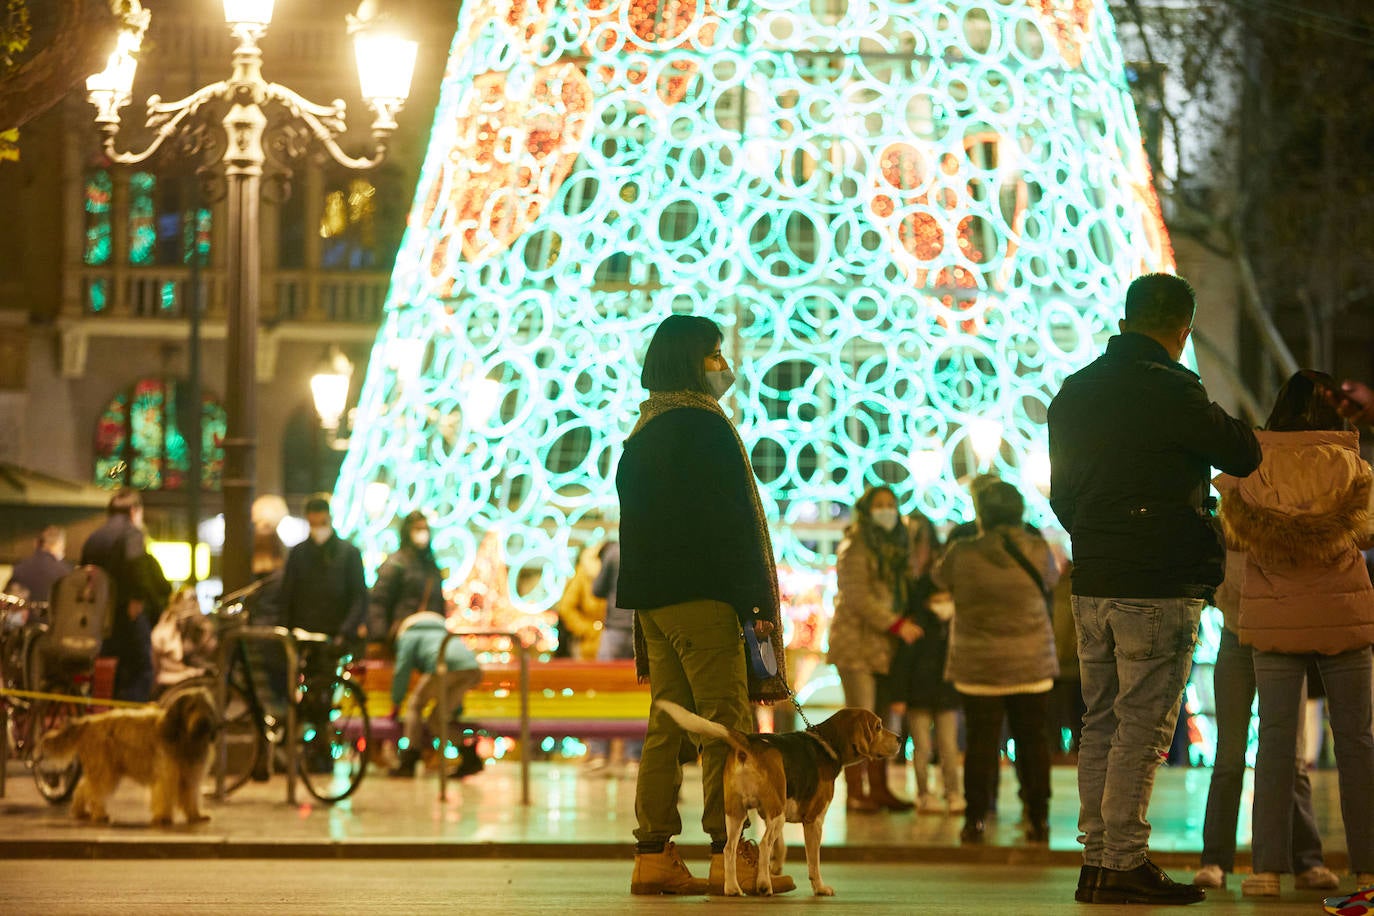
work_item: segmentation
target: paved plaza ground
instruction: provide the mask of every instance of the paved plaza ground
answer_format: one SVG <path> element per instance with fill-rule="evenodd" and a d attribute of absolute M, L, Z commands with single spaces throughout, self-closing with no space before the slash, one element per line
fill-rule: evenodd
<path fill-rule="evenodd" d="M 788 872 L 801 887 L 779 900 L 641 899 L 628 895 L 633 817 L 633 775 L 590 776 L 577 763 L 532 763 L 530 806 L 520 805 L 519 764 L 503 761 L 458 784 L 441 801 L 434 775 L 406 782 L 371 772 L 354 797 L 332 807 L 313 802 L 301 787 L 295 805 L 287 805 L 284 778 L 247 786 L 225 802 L 208 801 L 210 823 L 157 829 L 149 824 L 146 791 L 127 786 L 117 794 L 108 826 L 83 825 L 41 799 L 23 768 L 12 761 L 0 807 L 1 913 L 417 913 L 474 910 L 507 913 L 668 913 L 670 907 L 710 906 L 713 913 L 763 905 L 790 911 L 823 905 L 829 913 L 1104 913 L 1115 909 L 1072 904 L 1079 860 L 1075 838 L 1075 769 L 1055 767 L 1050 847 L 1027 846 L 1019 838 L 1015 776 L 1004 768 L 999 813 L 984 846 L 959 845 L 959 817 L 908 814 L 846 815 L 840 792 L 825 825 L 824 874 L 840 895 L 829 901 L 808 894 L 799 825 L 788 825 Z M 1162 769 L 1151 812 L 1154 857 L 1178 878 L 1188 879 L 1198 863 L 1202 814 L 1210 770 Z M 1279 901 L 1242 899 L 1236 877 L 1230 889 L 1212 894 L 1206 912 L 1319 913 L 1321 893 L 1287 891 Z M 1333 772 L 1314 772 L 1314 795 L 1331 866 L 1342 873 L 1346 864 Z M 683 792 L 684 832 L 680 843 L 693 869 L 704 872 L 708 848 L 700 831 L 700 770 L 689 766 Z M 1243 825 L 1241 844 L 1248 846 L 1248 825 Z"/>

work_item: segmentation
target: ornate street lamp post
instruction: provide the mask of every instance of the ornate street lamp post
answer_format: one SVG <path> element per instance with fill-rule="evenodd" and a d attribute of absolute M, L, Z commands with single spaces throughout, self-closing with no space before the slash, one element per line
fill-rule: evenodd
<path fill-rule="evenodd" d="M 375 116 L 370 129 L 376 145 L 371 157 L 355 158 L 345 154 L 335 139 L 346 130 L 344 101 L 322 106 L 262 77 L 259 42 L 271 22 L 274 0 L 224 0 L 225 19 L 237 43 L 230 78 L 204 86 L 180 101 L 164 102 L 155 94 L 148 99 L 146 126 L 156 132 L 148 147 L 137 153 L 118 152 L 114 146 L 120 123 L 119 109 L 129 104 L 139 45 L 146 19 L 124 33 L 105 70 L 87 81 L 89 99 L 97 109 L 96 122 L 104 133 L 103 151 L 113 162 L 130 166 L 147 161 L 173 138 L 194 152 L 208 149 L 206 166 L 222 161 L 226 183 L 228 235 L 226 428 L 223 485 L 225 524 L 222 582 L 227 593 L 251 582 L 251 514 L 255 469 L 256 401 L 256 343 L 260 279 L 259 205 L 261 180 L 267 158 L 264 143 L 269 121 L 264 110 L 274 107 L 286 116 L 273 122 L 273 131 L 283 134 L 282 148 L 296 155 L 310 142 L 324 149 L 336 163 L 353 170 L 371 169 L 381 162 L 398 113 L 408 95 L 418 44 L 381 31 L 363 11 L 371 9 L 373 0 L 364 0 L 359 17 L 347 17 L 355 48 L 363 97 Z M 222 149 L 204 138 L 217 116 L 224 131 Z"/>

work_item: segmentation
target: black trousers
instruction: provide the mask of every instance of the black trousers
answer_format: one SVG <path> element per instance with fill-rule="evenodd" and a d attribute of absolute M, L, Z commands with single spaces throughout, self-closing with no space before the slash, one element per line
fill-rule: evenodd
<path fill-rule="evenodd" d="M 1020 786 L 1020 796 L 1031 823 L 1043 823 L 1047 819 L 1050 794 L 1050 751 L 1046 730 L 1050 701 L 1050 692 L 1032 694 L 1014 694 L 1002 696 L 978 696 L 961 694 L 965 713 L 966 743 L 964 774 L 967 822 L 982 821 L 993 806 L 1000 756 L 1003 716 L 1007 720 L 1015 747 L 1015 766 Z"/>

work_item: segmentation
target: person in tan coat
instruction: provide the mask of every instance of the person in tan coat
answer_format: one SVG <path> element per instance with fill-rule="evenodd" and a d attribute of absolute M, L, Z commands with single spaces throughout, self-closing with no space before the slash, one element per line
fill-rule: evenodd
<path fill-rule="evenodd" d="M 1361 886 L 1374 883 L 1374 819 L 1369 816 L 1368 801 L 1374 794 L 1374 711 L 1371 707 L 1371 646 L 1374 642 L 1374 590 L 1360 550 L 1370 544 L 1370 494 L 1374 475 L 1360 456 L 1358 436 L 1323 395 L 1335 382 L 1325 374 L 1304 369 L 1285 382 L 1265 427 L 1258 435 L 1264 458 L 1259 470 L 1244 480 L 1222 475 L 1215 482 L 1222 495 L 1221 517 L 1228 539 L 1247 552 L 1239 615 L 1239 642 L 1252 647 L 1260 720 L 1253 812 L 1253 875 L 1241 884 L 1246 896 L 1278 896 L 1280 874 L 1291 870 L 1295 746 L 1308 664 L 1314 661 L 1327 690 L 1349 860 Z"/>
<path fill-rule="evenodd" d="M 909 558 L 909 540 L 892 488 L 881 486 L 868 489 L 856 503 L 853 518 L 837 551 L 837 591 L 830 628 L 827 661 L 836 667 L 841 683 L 846 706 L 867 709 L 885 717 L 880 700 L 885 693 L 880 682 L 889 672 L 897 638 L 909 644 L 923 633 L 920 627 L 902 615 L 906 608 L 906 575 Z M 887 785 L 887 760 L 870 761 L 867 769 L 868 785 L 864 784 L 865 771 L 858 767 L 846 768 L 847 811 L 910 810 L 914 805 L 895 796 Z"/>
<path fill-rule="evenodd" d="M 601 566 L 596 547 L 588 546 L 581 550 L 574 574 L 568 582 L 559 602 L 558 610 L 564 631 L 571 634 L 574 640 L 570 657 L 588 662 L 596 659 L 606 612 L 606 599 L 596 597 L 593 591 L 593 585 Z"/>

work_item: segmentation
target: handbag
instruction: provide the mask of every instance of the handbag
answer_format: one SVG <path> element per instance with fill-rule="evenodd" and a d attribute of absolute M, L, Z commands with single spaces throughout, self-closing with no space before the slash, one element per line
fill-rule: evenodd
<path fill-rule="evenodd" d="M 1047 611 L 1052 613 L 1053 603 L 1052 593 L 1046 588 L 1043 577 L 1029 560 L 1014 544 L 1009 535 L 1004 532 L 1001 536 L 1001 541 L 1006 551 L 1011 557 L 1034 581 L 1046 604 Z"/>
<path fill-rule="evenodd" d="M 775 652 L 771 640 L 767 638 L 760 641 L 754 630 L 753 626 L 744 626 L 742 630 L 746 651 L 747 663 L 751 674 L 758 680 L 764 680 L 776 676 L 778 672 L 778 666 Z"/>

